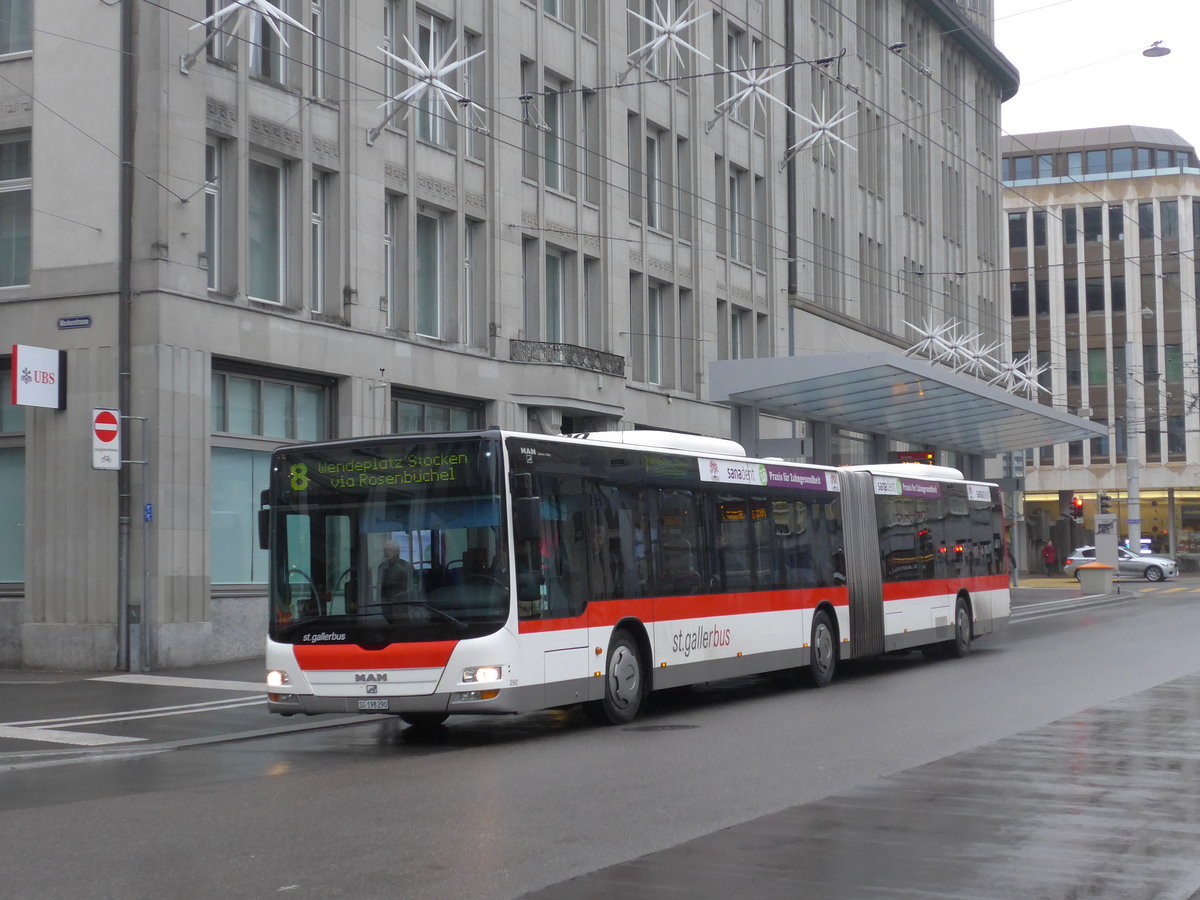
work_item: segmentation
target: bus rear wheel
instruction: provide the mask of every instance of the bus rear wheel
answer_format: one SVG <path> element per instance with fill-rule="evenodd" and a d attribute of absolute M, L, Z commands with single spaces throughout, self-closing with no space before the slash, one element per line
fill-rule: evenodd
<path fill-rule="evenodd" d="M 645 693 L 644 668 L 640 653 L 633 639 L 627 632 L 622 631 L 615 634 L 610 644 L 606 665 L 604 695 L 603 699 L 585 704 L 585 710 L 590 719 L 600 724 L 622 725 L 632 721 L 640 710 Z"/>
<path fill-rule="evenodd" d="M 831 618 L 827 610 L 819 608 L 813 617 L 809 661 L 807 672 L 809 678 L 815 687 L 824 687 L 830 684 L 836 671 L 838 650 L 836 635 Z"/>

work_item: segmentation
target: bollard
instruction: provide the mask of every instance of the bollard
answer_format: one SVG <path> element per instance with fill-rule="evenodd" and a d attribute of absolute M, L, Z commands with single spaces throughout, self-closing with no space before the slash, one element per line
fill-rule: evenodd
<path fill-rule="evenodd" d="M 1093 562 L 1079 566 L 1076 570 L 1083 594 L 1087 595 L 1108 594 L 1113 592 L 1113 583 L 1115 568 L 1103 563 Z"/>

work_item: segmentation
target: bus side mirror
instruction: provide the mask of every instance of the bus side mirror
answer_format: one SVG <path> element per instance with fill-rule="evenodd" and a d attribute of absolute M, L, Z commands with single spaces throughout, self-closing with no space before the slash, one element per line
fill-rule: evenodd
<path fill-rule="evenodd" d="M 540 547 L 541 533 L 541 518 L 540 497 L 520 497 L 513 500 L 514 530 L 519 541 L 531 541 Z"/>
<path fill-rule="evenodd" d="M 258 539 L 260 549 L 266 550 L 269 549 L 269 524 L 268 491 L 265 490 L 260 493 L 260 508 L 258 512 Z"/>

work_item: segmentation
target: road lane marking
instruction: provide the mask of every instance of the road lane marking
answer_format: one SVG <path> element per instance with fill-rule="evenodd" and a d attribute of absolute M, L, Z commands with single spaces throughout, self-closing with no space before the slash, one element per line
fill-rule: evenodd
<path fill-rule="evenodd" d="M 163 707 L 138 709 L 116 712 L 86 714 L 75 716 L 1 723 L 0 725 L 23 727 L 32 726 L 57 726 L 68 727 L 163 717 L 217 711 L 259 705 L 265 703 L 265 698 L 243 698 L 234 700 L 223 700 Z"/>
<path fill-rule="evenodd" d="M 102 682 L 111 682 L 170 687 L 190 687 L 204 689 L 264 693 L 268 691 L 266 683 L 226 680 L 147 675 L 132 673 L 117 675 L 96 677 L 87 680 Z"/>
<path fill-rule="evenodd" d="M 128 743 L 145 742 L 146 738 L 99 734 L 83 732 L 74 732 L 43 728 L 19 727 L 0 725 L 0 738 L 4 738 L 82 746 L 103 746 Z"/>

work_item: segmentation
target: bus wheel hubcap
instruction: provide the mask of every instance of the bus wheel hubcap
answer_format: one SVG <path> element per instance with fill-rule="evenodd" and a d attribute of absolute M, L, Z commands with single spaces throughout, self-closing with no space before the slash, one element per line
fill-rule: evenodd
<path fill-rule="evenodd" d="M 612 698 L 615 705 L 624 708 L 634 702 L 640 689 L 640 673 L 636 656 L 628 647 L 622 646 L 616 649 L 612 657 L 609 676 Z"/>

